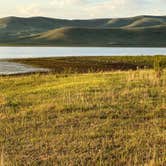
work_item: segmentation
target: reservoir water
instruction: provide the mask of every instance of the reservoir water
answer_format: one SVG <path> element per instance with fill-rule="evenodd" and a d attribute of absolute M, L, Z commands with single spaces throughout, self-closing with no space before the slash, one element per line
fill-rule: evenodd
<path fill-rule="evenodd" d="M 17 63 L 9 62 L 7 62 L 3 61 L 5 62 L 0 62 L 0 75 L 5 75 L 20 74 L 28 73 L 41 72 L 46 72 L 49 70 L 47 69 L 39 68 L 35 68 L 31 66 Z"/>
<path fill-rule="evenodd" d="M 26 58 L 45 57 L 55 57 L 74 56 L 105 56 L 128 55 L 132 56 L 133 55 L 160 55 L 166 55 L 166 48 L 147 48 L 139 47 L 135 48 L 131 47 L 127 48 L 119 47 L 0 47 L 0 59 L 4 59 L 21 58 Z"/>

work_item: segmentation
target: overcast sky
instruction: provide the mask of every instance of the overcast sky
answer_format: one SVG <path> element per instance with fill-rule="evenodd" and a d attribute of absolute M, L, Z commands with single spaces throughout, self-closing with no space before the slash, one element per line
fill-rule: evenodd
<path fill-rule="evenodd" d="M 123 17 L 133 16 L 140 15 L 166 15 L 166 0 L 3 0 L 0 4 L 0 17 L 13 16 L 25 17 L 36 16 L 54 17 L 58 18 L 81 19 L 100 18 Z"/>

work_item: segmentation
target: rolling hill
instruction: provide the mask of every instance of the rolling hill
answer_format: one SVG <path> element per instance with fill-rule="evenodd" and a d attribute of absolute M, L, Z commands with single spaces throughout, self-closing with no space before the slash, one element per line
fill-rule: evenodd
<path fill-rule="evenodd" d="M 147 46 L 166 47 L 166 16 L 138 16 L 136 17 L 123 18 L 103 19 L 79 20 L 56 19 L 52 18 L 40 17 L 22 18 L 16 17 L 8 17 L 0 19 L 0 45 L 31 45 L 33 44 L 38 45 L 69 46 L 73 45 L 80 46 Z"/>

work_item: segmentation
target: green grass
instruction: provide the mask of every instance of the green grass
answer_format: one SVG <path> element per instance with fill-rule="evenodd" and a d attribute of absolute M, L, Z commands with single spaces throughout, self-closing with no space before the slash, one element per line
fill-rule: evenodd
<path fill-rule="evenodd" d="M 1 163 L 8 165 L 111 165 L 115 166 L 124 165 L 165 165 L 166 161 L 166 143 L 165 145 L 166 131 L 166 71 L 164 70 L 160 79 L 156 77 L 154 70 L 137 70 L 135 71 L 124 71 L 106 72 L 82 74 L 34 74 L 27 76 L 0 77 L 0 141 Z"/>

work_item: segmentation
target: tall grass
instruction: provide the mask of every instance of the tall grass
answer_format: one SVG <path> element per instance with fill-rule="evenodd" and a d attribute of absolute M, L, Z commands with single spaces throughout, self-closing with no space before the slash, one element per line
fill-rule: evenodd
<path fill-rule="evenodd" d="M 159 79 L 160 78 L 163 71 L 163 69 L 161 65 L 162 59 L 161 61 L 161 56 L 154 56 L 154 70 L 156 71 L 156 75 Z"/>
<path fill-rule="evenodd" d="M 4 148 L 2 147 L 1 155 L 0 156 L 1 156 L 0 159 L 0 166 L 5 166 L 4 161 Z"/>

